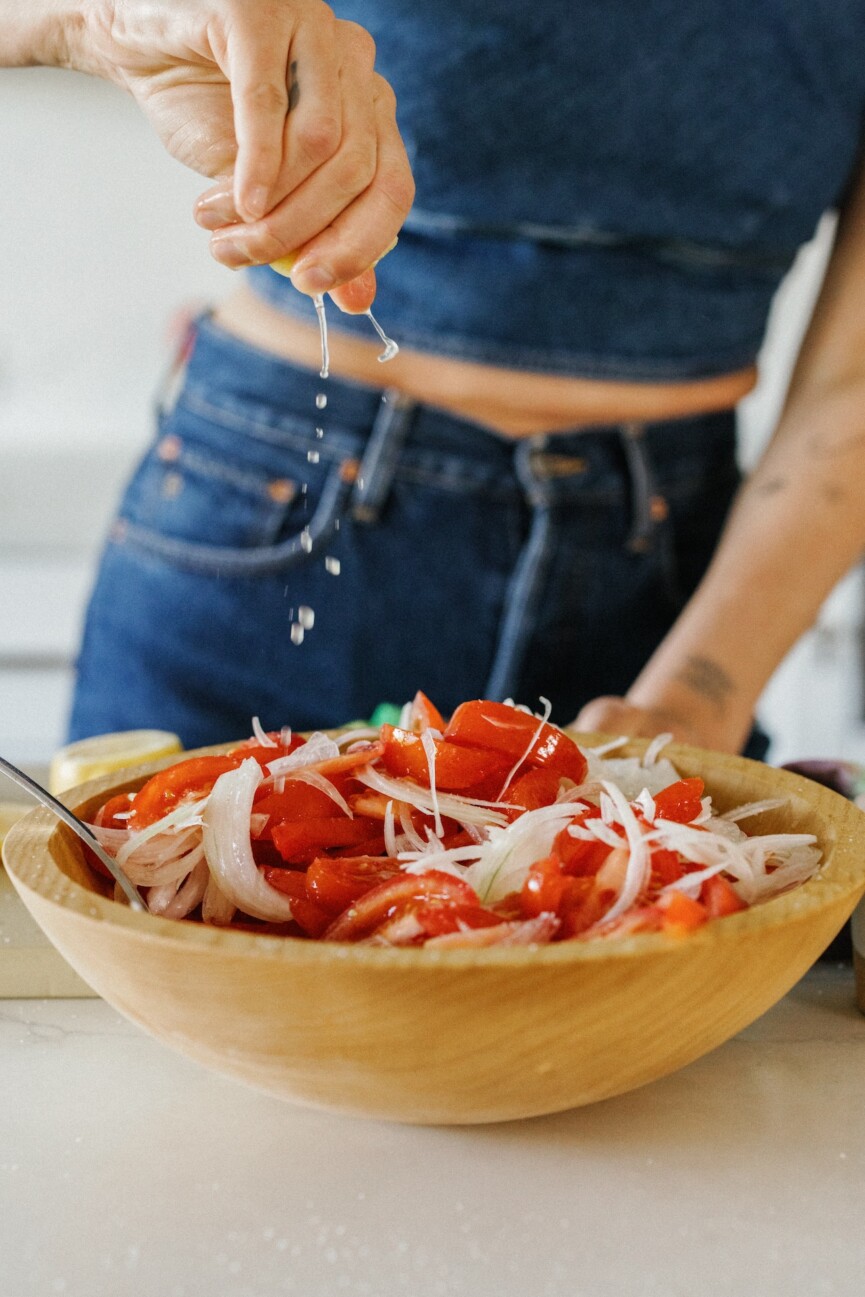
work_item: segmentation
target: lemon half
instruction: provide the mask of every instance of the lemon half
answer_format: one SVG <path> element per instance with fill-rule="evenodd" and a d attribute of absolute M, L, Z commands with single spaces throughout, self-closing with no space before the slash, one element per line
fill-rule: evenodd
<path fill-rule="evenodd" d="M 183 748 L 179 736 L 170 732 L 150 729 L 126 731 L 94 736 L 71 744 L 59 750 L 51 761 L 49 776 L 49 790 L 56 795 L 76 785 L 130 766 L 182 752 Z"/>

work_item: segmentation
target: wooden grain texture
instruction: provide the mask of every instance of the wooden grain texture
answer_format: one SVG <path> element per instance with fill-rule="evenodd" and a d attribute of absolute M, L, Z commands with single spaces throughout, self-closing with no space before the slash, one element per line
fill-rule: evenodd
<path fill-rule="evenodd" d="M 71 835 L 42 810 L 31 812 L 8 836 L 4 852 L 8 871 L 32 915 L 71 964 L 100 995 L 165 1043 L 205 1064 L 286 1099 L 354 1114 L 419 1123 L 491 1122 L 557 1111 L 615 1095 L 667 1074 L 716 1047 L 769 1008 L 799 979 L 844 923 L 865 888 L 865 815 L 835 794 L 794 775 L 742 759 L 673 747 L 669 754 L 683 774 L 702 774 L 720 809 L 767 796 L 787 795 L 788 806 L 748 823 L 752 830 L 816 832 L 825 858 L 817 878 L 771 902 L 713 923 L 685 937 L 651 934 L 602 942 L 570 942 L 539 948 L 435 951 L 389 949 L 266 937 L 139 915 L 103 896 Z M 83 786 L 76 801 L 90 808 L 112 793 L 141 785 L 144 770 Z"/>

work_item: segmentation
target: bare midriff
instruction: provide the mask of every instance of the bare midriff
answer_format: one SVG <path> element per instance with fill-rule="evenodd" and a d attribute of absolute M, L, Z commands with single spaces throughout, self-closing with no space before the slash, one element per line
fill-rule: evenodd
<path fill-rule="evenodd" d="M 756 384 L 756 366 L 707 379 L 657 383 L 577 378 L 512 370 L 404 349 L 384 366 L 378 362 L 381 344 L 338 331 L 338 325 L 330 330 L 330 373 L 378 388 L 395 388 L 424 403 L 434 405 L 507 436 L 521 437 L 630 421 L 648 422 L 680 418 L 733 408 Z M 228 332 L 257 347 L 306 368 L 319 369 L 321 356 L 318 326 L 285 315 L 244 287 L 236 292 L 214 312 L 215 321 Z M 338 309 L 332 306 L 329 314 L 332 320 Z"/>

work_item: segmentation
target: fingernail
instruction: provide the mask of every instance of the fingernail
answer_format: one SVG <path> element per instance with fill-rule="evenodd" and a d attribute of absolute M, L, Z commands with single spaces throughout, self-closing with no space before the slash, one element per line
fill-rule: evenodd
<path fill-rule="evenodd" d="M 256 186 L 250 192 L 244 203 L 246 210 L 253 219 L 257 219 L 264 215 L 268 208 L 269 193 L 268 189 L 262 186 Z"/>
<path fill-rule="evenodd" d="M 211 237 L 211 253 L 218 262 L 231 268 L 236 268 L 254 263 L 255 259 L 250 253 L 248 247 L 243 239 L 232 234 L 223 236 L 215 235 Z"/>
<path fill-rule="evenodd" d="M 203 195 L 196 203 L 194 209 L 194 218 L 201 227 L 210 230 L 218 229 L 230 224 L 236 224 L 238 219 L 231 193 L 224 191 Z"/>
<path fill-rule="evenodd" d="M 292 282 L 299 291 L 312 295 L 322 294 L 334 286 L 336 278 L 333 272 L 326 266 L 319 264 L 312 264 L 306 265 L 302 262 L 295 266 L 291 275 Z"/>

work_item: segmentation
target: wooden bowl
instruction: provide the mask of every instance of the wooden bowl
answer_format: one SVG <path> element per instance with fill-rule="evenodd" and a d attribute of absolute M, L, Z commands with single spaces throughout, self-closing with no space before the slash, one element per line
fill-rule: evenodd
<path fill-rule="evenodd" d="M 825 858 L 817 877 L 783 896 L 682 937 L 654 933 L 608 941 L 575 941 L 541 947 L 462 950 L 392 949 L 262 936 L 140 914 L 108 899 L 85 864 L 76 838 L 46 810 L 36 809 L 10 831 L 3 850 L 6 867 L 27 908 L 70 964 L 110 1004 L 168 1045 L 207 1065 L 291 1101 L 347 1113 L 414 1123 L 481 1123 L 555 1112 L 610 1097 L 659 1078 L 703 1055 L 753 1021 L 792 987 L 837 933 L 865 889 L 865 815 L 839 796 L 802 778 L 744 759 L 673 746 L 668 753 L 683 775 L 701 774 L 719 809 L 782 794 L 789 804 L 749 822 L 752 832 L 799 831 L 816 833 Z M 112 793 L 136 788 L 164 761 L 84 785 L 66 797 L 86 815 Z"/>

